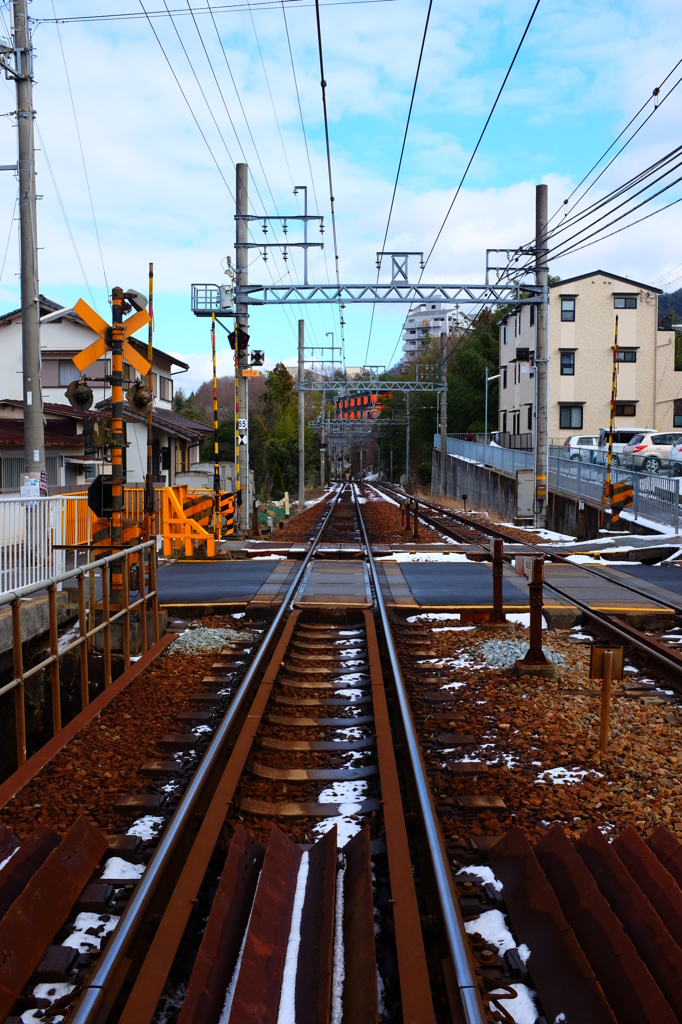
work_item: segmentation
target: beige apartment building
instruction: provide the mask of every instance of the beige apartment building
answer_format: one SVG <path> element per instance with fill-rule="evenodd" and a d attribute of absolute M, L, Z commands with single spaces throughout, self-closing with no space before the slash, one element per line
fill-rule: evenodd
<path fill-rule="evenodd" d="M 661 289 L 599 270 L 550 285 L 549 437 L 557 444 L 576 433 L 595 434 L 609 425 L 615 320 L 617 315 L 619 353 L 616 410 L 616 426 L 664 430 L 682 426 L 682 372 L 675 369 L 675 331 L 658 329 L 658 299 Z M 519 305 L 500 324 L 499 430 L 515 435 L 534 432 L 535 392 L 536 307 Z"/>

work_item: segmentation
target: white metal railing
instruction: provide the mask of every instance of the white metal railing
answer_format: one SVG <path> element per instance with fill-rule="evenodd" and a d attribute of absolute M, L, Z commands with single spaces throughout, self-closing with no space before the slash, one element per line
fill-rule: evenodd
<path fill-rule="evenodd" d="M 621 467 L 611 467 L 611 480 L 613 484 L 625 483 L 632 485 L 633 495 L 631 510 L 636 521 L 640 517 L 674 527 L 677 533 L 679 526 L 680 478 L 639 472 Z M 604 465 L 568 459 L 550 455 L 548 461 L 548 490 L 579 500 L 584 500 L 594 505 L 601 504 L 607 469 Z M 448 454 L 513 477 L 517 469 L 534 469 L 534 453 L 507 449 L 448 437 L 447 448 Z M 434 435 L 434 447 L 440 451 L 440 435 Z"/>
<path fill-rule="evenodd" d="M 90 518 L 86 495 L 62 495 L 34 499 L 0 498 L 0 595 L 62 574 L 65 570 L 65 544 L 87 546 L 91 541 Z"/>

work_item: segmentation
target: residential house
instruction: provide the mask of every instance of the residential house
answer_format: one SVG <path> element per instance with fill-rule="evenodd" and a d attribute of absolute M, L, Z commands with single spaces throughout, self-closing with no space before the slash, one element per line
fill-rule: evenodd
<path fill-rule="evenodd" d="M 71 308 L 64 308 L 41 295 L 41 378 L 46 437 L 46 464 L 48 487 L 52 491 L 86 485 L 101 470 L 101 463 L 85 454 L 83 443 L 83 413 L 73 410 L 64 398 L 68 383 L 80 377 L 72 357 L 97 340 L 95 333 Z M 173 484 L 176 472 L 184 472 L 200 459 L 200 449 L 213 430 L 205 425 L 175 413 L 173 406 L 174 377 L 190 368 L 187 363 L 154 347 L 152 370 L 154 396 L 152 453 L 154 480 Z M 0 357 L 5 368 L 5 384 L 0 387 L 0 492 L 17 491 L 23 464 L 23 431 L 21 313 L 19 308 L 0 317 Z M 124 400 L 124 466 L 127 484 L 142 483 L 147 470 L 147 417 L 131 410 Z M 108 357 L 98 361 L 85 371 L 93 394 L 93 412 L 110 405 L 111 389 L 105 378 L 111 371 Z M 134 369 L 124 361 L 124 379 L 131 383 L 139 376 Z M 132 337 L 131 342 L 144 357 L 147 353 L 147 343 Z"/>
<path fill-rule="evenodd" d="M 682 424 L 682 367 L 676 371 L 674 331 L 659 329 L 658 300 L 661 290 L 631 279 L 599 270 L 551 284 L 550 289 L 549 320 L 549 438 L 558 444 L 574 433 L 596 434 L 609 425 L 615 324 L 618 315 L 618 369 L 615 425 L 665 430 Z M 536 372 L 535 365 L 537 318 L 535 305 L 515 306 L 499 325 L 499 431 L 515 435 L 534 432 Z"/>

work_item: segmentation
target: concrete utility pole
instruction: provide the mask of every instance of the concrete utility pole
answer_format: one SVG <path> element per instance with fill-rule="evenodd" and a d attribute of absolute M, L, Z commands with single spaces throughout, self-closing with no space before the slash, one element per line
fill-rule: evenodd
<path fill-rule="evenodd" d="M 44 432 L 42 405 L 40 343 L 40 309 L 37 254 L 37 226 L 33 105 L 32 94 L 32 47 L 28 21 L 27 0 L 14 0 L 14 38 L 17 66 L 16 88 L 18 140 L 19 209 L 20 221 L 22 340 L 24 440 L 25 473 L 38 480 L 45 469 Z"/>
<path fill-rule="evenodd" d="M 547 506 L 548 438 L 549 328 L 549 305 L 547 248 L 548 186 L 541 184 L 536 187 L 536 284 L 544 290 L 537 307 L 536 346 L 535 359 L 536 404 L 535 489 L 535 526 L 546 528 L 548 520 Z"/>
<path fill-rule="evenodd" d="M 406 392 L 406 418 L 407 422 L 406 431 L 406 485 L 410 485 L 410 393 Z"/>
<path fill-rule="evenodd" d="M 321 439 L 322 446 L 325 444 L 325 408 L 326 400 L 325 392 L 324 389 L 321 393 L 320 413 L 322 426 Z M 321 487 L 324 488 L 325 482 L 325 452 L 324 447 L 320 448 L 320 463 Z"/>
<path fill-rule="evenodd" d="M 248 378 L 240 377 L 243 386 L 240 405 L 240 417 L 246 421 L 246 444 L 241 447 L 241 452 L 235 451 L 235 464 L 239 458 L 244 478 L 241 482 L 242 501 L 241 508 L 238 513 L 242 529 L 248 532 L 249 524 L 249 460 L 248 437 Z M 236 243 L 248 243 L 248 222 L 245 218 L 248 214 L 248 165 L 240 162 L 236 167 Z M 248 285 L 248 248 L 238 245 L 236 249 L 236 284 L 242 286 Z M 236 306 L 236 322 L 239 327 L 238 335 L 242 330 L 248 333 L 248 303 L 238 302 Z M 248 344 L 242 352 L 236 353 L 235 366 L 235 375 L 241 374 L 241 369 L 249 366 Z"/>
<path fill-rule="evenodd" d="M 447 492 L 447 333 L 443 331 L 440 335 L 440 353 L 442 390 L 440 394 L 440 443 L 441 447 L 440 462 L 440 495 L 445 496 Z"/>
<path fill-rule="evenodd" d="M 305 360 L 304 345 L 305 341 L 304 326 L 304 320 L 298 320 L 298 380 L 299 384 L 298 399 L 298 433 L 299 467 L 298 476 L 299 512 L 303 510 L 305 502 L 305 392 L 300 388 L 304 381 L 305 371 Z"/>

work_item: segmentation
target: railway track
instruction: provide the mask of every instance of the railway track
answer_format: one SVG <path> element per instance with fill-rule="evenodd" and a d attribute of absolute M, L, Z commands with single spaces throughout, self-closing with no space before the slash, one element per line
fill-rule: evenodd
<path fill-rule="evenodd" d="M 682 694 L 682 658 L 654 635 L 641 631 L 621 617 L 597 611 L 556 584 L 545 581 L 544 589 L 568 601 L 577 607 L 590 627 L 607 640 L 634 647 L 646 655 L 666 682 Z M 450 538 L 464 543 L 477 545 L 487 551 L 486 537 L 495 538 L 519 544 L 518 540 L 502 530 L 478 523 L 474 526 L 463 516 L 434 502 L 419 499 L 419 515 L 425 523 L 441 531 Z M 531 551 L 544 558 L 560 564 L 573 564 L 565 557 L 534 544 L 523 541 L 524 551 Z M 648 598 L 667 613 L 672 608 L 678 616 L 682 615 L 682 603 L 671 595 L 671 600 L 664 603 L 652 597 Z M 410 496 L 394 487 L 379 484 L 378 489 L 403 502 Z M 615 583 L 614 579 L 592 566 L 582 565 L 578 568 L 586 574 Z M 629 593 L 642 594 L 635 583 L 631 585 L 619 579 L 616 584 Z M 510 563 L 513 557 L 507 554 L 505 559 Z"/>
<path fill-rule="evenodd" d="M 109 838 L 83 817 L 62 838 L 42 826 L 19 847 L 9 831 L 0 832 L 0 1019 L 94 1022 L 335 1022 L 409 1021 L 415 1024 L 536 1020 L 531 986 L 548 1020 L 652 1022 L 682 1020 L 682 845 L 663 827 L 646 844 L 629 829 L 612 846 L 593 828 L 574 846 L 557 825 L 533 848 L 519 828 L 509 828 L 505 786 L 489 781 L 486 762 L 473 756 L 483 738 L 466 732 L 472 707 L 438 662 L 427 631 L 387 613 L 360 504 L 346 485 L 322 509 L 320 525 L 277 613 L 270 624 L 241 620 L 244 636 L 216 660 L 182 721 L 194 731 L 163 738 L 164 759 L 146 766 L 159 792 L 131 795 L 128 809 L 149 824 Z M 324 539 L 362 544 L 373 594 L 368 606 L 305 607 L 302 596 L 316 549 Z M 476 927 L 491 916 L 511 921 L 501 940 Z M 200 736 L 209 743 L 191 763 L 182 759 Z M 454 823 L 473 838 L 463 846 L 452 839 Z M 495 836 L 480 834 L 493 818 L 499 822 Z"/>

